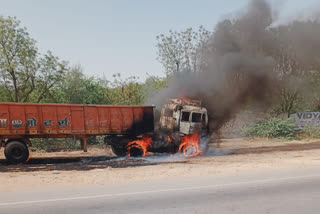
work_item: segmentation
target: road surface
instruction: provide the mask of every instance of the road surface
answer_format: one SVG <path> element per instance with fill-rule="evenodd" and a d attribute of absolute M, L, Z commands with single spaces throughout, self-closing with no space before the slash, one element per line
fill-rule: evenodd
<path fill-rule="evenodd" d="M 318 168 L 294 169 L 286 171 L 276 171 L 265 173 L 245 174 L 226 177 L 203 177 L 183 178 L 172 180 L 162 180 L 138 183 L 127 185 L 118 185 L 59 187 L 52 189 L 45 189 L 23 192 L 12 192 L 0 194 L 0 213 L 33 213 L 39 213 L 43 214 L 50 213 L 75 213 L 79 214 L 98 213 L 217 213 L 221 214 L 228 213 L 260 214 L 265 213 L 306 213 L 320 213 L 320 167 Z"/>

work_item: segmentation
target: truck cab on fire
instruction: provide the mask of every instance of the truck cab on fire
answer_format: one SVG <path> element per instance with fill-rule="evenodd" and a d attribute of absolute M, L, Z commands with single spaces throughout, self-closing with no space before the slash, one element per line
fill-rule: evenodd
<path fill-rule="evenodd" d="M 161 110 L 160 123 L 160 129 L 165 130 L 171 132 L 177 132 L 181 135 L 187 135 L 192 134 L 199 131 L 208 130 L 208 121 L 207 110 L 201 106 L 201 101 L 197 100 L 181 99 L 170 99 L 163 107 Z"/>

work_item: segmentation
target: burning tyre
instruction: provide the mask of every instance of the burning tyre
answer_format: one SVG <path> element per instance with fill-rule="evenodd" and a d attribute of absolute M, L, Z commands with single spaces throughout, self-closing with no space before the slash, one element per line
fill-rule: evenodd
<path fill-rule="evenodd" d="M 187 135 L 182 138 L 181 143 L 179 147 L 179 151 L 183 156 L 188 157 L 194 157 L 203 154 L 205 151 L 200 150 L 199 143 L 200 145 L 200 142 L 199 133 L 197 132 L 191 135 Z"/>
<path fill-rule="evenodd" d="M 122 157 L 126 156 L 126 150 L 125 148 L 121 146 L 111 145 L 111 149 L 114 154 L 120 157 Z"/>
<path fill-rule="evenodd" d="M 126 145 L 127 151 L 127 156 L 137 157 L 141 156 L 143 157 L 145 156 L 147 152 L 149 147 L 150 147 L 152 140 L 152 138 L 150 137 L 142 137 L 144 138 L 133 141 L 129 142 L 127 146 Z"/>

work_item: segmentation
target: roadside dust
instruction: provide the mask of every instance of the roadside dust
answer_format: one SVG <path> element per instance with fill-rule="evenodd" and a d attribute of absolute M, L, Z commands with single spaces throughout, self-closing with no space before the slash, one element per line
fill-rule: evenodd
<path fill-rule="evenodd" d="M 4 159 L 3 152 L 3 148 L 0 153 L 0 192 L 17 191 L 24 189 L 48 187 L 90 184 L 102 185 L 131 183 L 140 181 L 157 180 L 165 179 L 169 177 L 194 176 L 206 176 L 235 174 L 247 171 L 262 171 L 294 167 L 302 167 L 320 165 L 320 141 L 295 141 L 248 139 L 232 139 L 230 140 L 223 140 L 220 145 L 212 144 L 207 154 L 203 156 L 194 158 L 179 158 L 173 155 L 153 155 L 150 153 L 144 158 L 118 158 L 112 155 L 111 151 L 107 149 L 89 148 L 88 153 L 80 151 L 44 153 L 38 152 L 32 152 L 32 158 L 28 164 L 20 165 L 8 165 Z"/>

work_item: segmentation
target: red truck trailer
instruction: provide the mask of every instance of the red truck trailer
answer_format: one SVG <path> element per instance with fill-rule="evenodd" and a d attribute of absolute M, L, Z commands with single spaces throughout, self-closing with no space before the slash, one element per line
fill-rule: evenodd
<path fill-rule="evenodd" d="M 32 146 L 30 138 L 64 138 L 75 137 L 81 139 L 81 147 L 86 153 L 87 149 L 87 141 L 88 137 L 96 135 L 116 136 L 121 137 L 116 139 L 133 139 L 142 134 L 152 133 L 154 129 L 154 125 L 153 106 L 131 106 L 99 105 L 82 105 L 60 104 L 44 104 L 22 103 L 0 103 L 0 147 L 5 145 L 5 156 L 10 162 L 17 163 L 25 162 L 29 156 L 28 146 Z"/>

